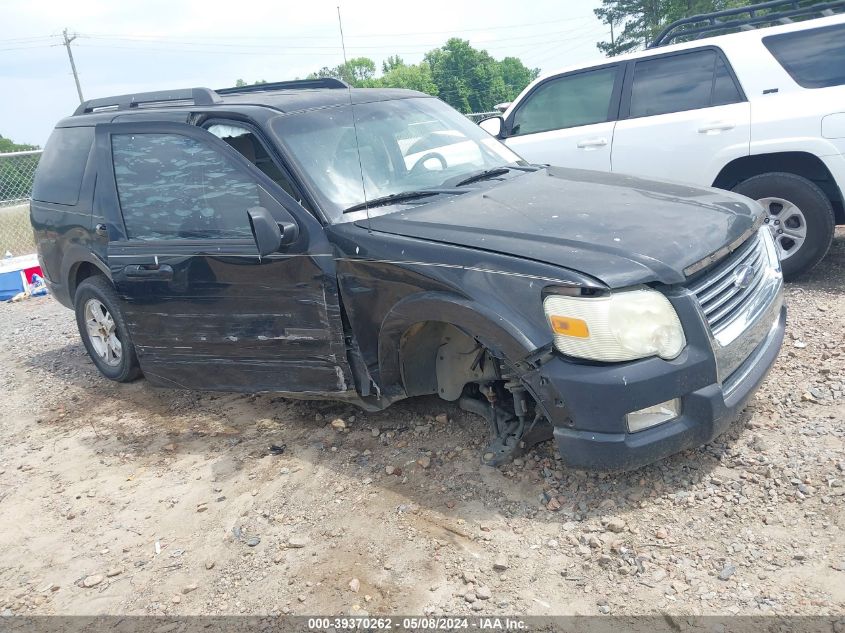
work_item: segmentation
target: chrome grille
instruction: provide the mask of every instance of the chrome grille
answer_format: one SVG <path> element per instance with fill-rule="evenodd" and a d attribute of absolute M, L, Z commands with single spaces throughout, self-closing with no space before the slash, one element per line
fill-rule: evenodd
<path fill-rule="evenodd" d="M 689 288 L 696 296 L 713 333 L 716 334 L 731 323 L 736 316 L 740 313 L 747 302 L 751 301 L 762 286 L 767 262 L 767 253 L 759 233 L 755 233 L 741 246 L 724 260 L 703 273 L 700 278 L 691 283 Z M 743 272 L 740 267 L 751 267 L 744 284 L 737 284 L 737 275 Z"/>

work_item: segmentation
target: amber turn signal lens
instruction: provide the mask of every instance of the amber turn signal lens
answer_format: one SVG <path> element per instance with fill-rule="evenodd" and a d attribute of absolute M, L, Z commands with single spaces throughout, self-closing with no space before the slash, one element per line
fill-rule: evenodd
<path fill-rule="evenodd" d="M 556 334 L 567 336 L 582 338 L 589 338 L 589 330 L 586 321 L 571 317 L 552 315 L 548 318 L 550 318 L 551 327 Z"/>

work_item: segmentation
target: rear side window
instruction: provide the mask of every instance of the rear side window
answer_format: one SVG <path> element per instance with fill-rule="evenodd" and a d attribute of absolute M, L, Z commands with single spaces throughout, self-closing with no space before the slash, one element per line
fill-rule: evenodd
<path fill-rule="evenodd" d="M 799 85 L 805 88 L 821 88 L 841 85 L 845 85 L 845 24 L 830 26 L 765 37 L 761 40 L 780 64 Z"/>
<path fill-rule="evenodd" d="M 250 207 L 260 206 L 259 186 L 245 173 L 231 164 L 216 150 L 184 135 L 154 134 L 120 134 L 111 136 L 115 179 L 127 234 L 130 239 L 158 240 L 177 239 L 253 239 L 247 213 Z"/>
<path fill-rule="evenodd" d="M 89 154 L 93 145 L 94 127 L 75 127 L 73 128 L 56 128 L 49 138 L 39 162 L 33 185 L 32 196 L 35 200 L 66 205 L 77 205 L 83 177 Z"/>
<path fill-rule="evenodd" d="M 512 128 L 514 135 L 521 135 L 598 123 L 608 121 L 614 85 L 619 67 L 608 67 L 561 77 L 547 81 L 531 93 L 515 113 Z"/>
<path fill-rule="evenodd" d="M 636 62 L 631 90 L 630 117 L 640 117 L 705 108 L 717 105 L 723 105 L 742 101 L 742 96 L 724 62 L 714 50 L 705 50 Z"/>

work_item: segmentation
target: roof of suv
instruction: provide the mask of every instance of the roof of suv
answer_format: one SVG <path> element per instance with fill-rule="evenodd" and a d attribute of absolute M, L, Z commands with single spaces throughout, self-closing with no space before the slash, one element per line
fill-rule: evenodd
<path fill-rule="evenodd" d="M 345 105 L 349 103 L 358 104 L 409 98 L 431 96 L 414 90 L 398 89 L 352 88 L 338 80 L 299 80 L 216 90 L 205 88 L 180 89 L 122 95 L 95 99 L 83 102 L 71 116 L 64 119 L 59 123 L 59 127 L 84 125 L 110 118 L 116 114 L 149 114 L 168 111 L 195 111 L 198 107 L 261 106 L 285 113 Z"/>
<path fill-rule="evenodd" d="M 845 15 L 839 14 L 831 16 L 776 26 L 754 29 L 697 39 L 629 52 L 612 57 L 594 59 L 588 62 L 559 68 L 541 75 L 529 85 L 529 88 L 547 78 L 561 74 L 600 65 L 627 61 L 643 57 L 647 57 L 664 54 L 671 52 L 710 46 L 716 46 L 724 48 L 728 45 L 741 46 L 743 42 L 757 41 L 766 36 L 837 24 L 845 23 Z"/>

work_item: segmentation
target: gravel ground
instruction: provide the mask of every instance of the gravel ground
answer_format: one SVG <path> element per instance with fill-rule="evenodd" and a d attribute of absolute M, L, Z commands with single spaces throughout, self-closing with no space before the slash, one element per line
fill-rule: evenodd
<path fill-rule="evenodd" d="M 48 298 L 0 306 L 2 415 L 0 436 L 0 612 L 7 614 L 516 614 L 840 614 L 845 612 L 845 345 L 845 286 L 845 233 L 839 232 L 830 256 L 807 278 L 788 285 L 789 326 L 781 358 L 735 428 L 709 445 L 628 474 L 604 475 L 568 470 L 548 443 L 501 470 L 479 467 L 478 450 L 485 431 L 481 420 L 431 398 L 403 402 L 377 415 L 331 402 L 293 402 L 276 397 L 155 390 L 143 380 L 120 386 L 101 378 L 85 355 L 71 313 Z"/>

